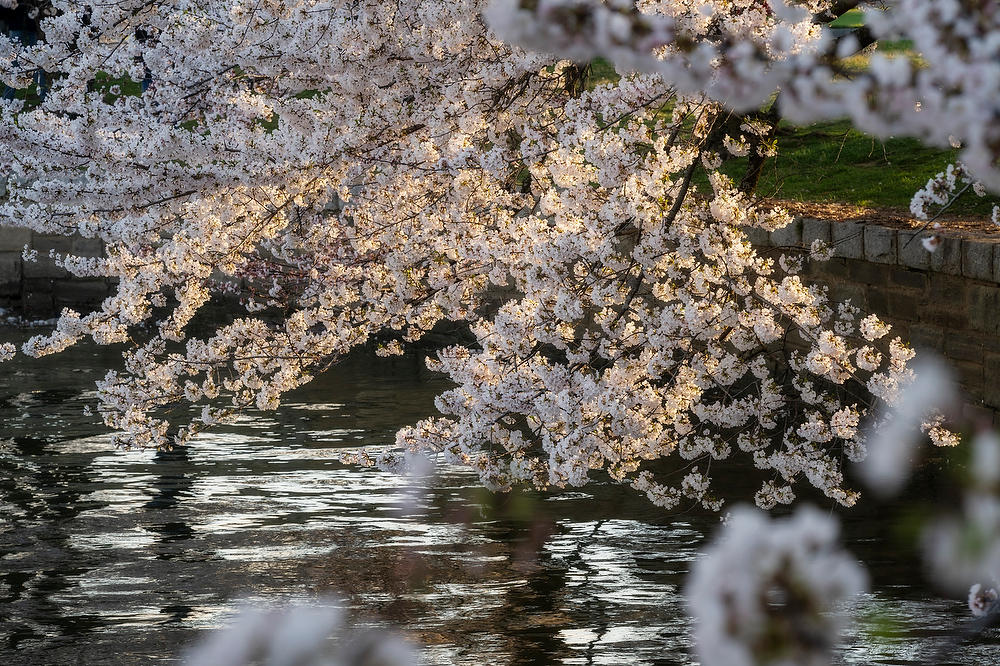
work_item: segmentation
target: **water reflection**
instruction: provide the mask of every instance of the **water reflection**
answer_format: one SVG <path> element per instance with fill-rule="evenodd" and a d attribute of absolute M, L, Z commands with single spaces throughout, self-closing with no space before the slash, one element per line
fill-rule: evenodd
<path fill-rule="evenodd" d="M 114 359 L 114 353 L 82 348 L 72 357 L 6 366 L 0 377 L 0 655 L 4 662 L 60 664 L 176 662 L 184 644 L 232 617 L 238 601 L 309 600 L 332 593 L 344 595 L 357 614 L 401 626 L 426 645 L 429 664 L 691 664 L 681 589 L 690 562 L 715 518 L 665 519 L 642 498 L 601 486 L 555 496 L 522 495 L 496 501 L 477 491 L 470 476 L 447 470 L 419 498 L 420 512 L 399 511 L 399 492 L 406 481 L 383 473 L 346 468 L 337 461 L 344 450 L 391 441 L 395 429 L 428 413 L 441 383 L 422 374 L 418 360 L 357 358 L 295 396 L 276 414 L 252 416 L 172 452 L 115 452 L 92 418 L 82 414 L 94 381 Z M 852 548 L 875 563 L 876 591 L 859 604 L 858 614 L 876 615 L 898 632 L 858 632 L 850 638 L 843 658 L 850 663 L 914 663 L 966 616 L 963 604 L 939 598 L 920 586 L 917 573 L 901 574 L 873 523 L 857 514 Z M 956 656 L 956 664 L 990 663 L 997 638 L 988 634 Z"/>

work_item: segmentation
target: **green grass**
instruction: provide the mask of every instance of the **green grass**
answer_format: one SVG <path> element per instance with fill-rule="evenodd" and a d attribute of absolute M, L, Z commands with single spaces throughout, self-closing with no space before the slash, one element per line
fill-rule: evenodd
<path fill-rule="evenodd" d="M 864 11 L 858 9 L 853 9 L 846 12 L 830 23 L 830 27 L 851 29 L 863 27 L 865 23 Z"/>
<path fill-rule="evenodd" d="M 89 82 L 88 87 L 89 91 L 102 93 L 104 103 L 113 104 L 120 96 L 132 96 L 137 97 L 141 95 L 141 84 L 124 76 L 114 77 L 105 72 L 98 72 L 93 80 Z M 36 107 L 42 102 L 38 95 L 37 85 L 33 82 L 28 87 L 16 90 L 14 94 L 16 99 L 24 100 L 26 109 L 31 109 Z M 47 86 L 51 89 L 53 82 L 61 76 L 57 73 L 45 73 Z M 112 93 L 113 86 L 118 86 L 117 94 Z"/>
<path fill-rule="evenodd" d="M 599 57 L 590 63 L 591 70 L 587 79 L 587 89 L 592 90 L 597 86 L 604 83 L 612 83 L 618 81 L 620 77 L 611 63 Z"/>
<path fill-rule="evenodd" d="M 957 151 L 927 147 L 912 138 L 894 138 L 880 140 L 855 130 L 845 120 L 802 127 L 784 125 L 778 128 L 778 157 L 769 160 L 763 172 L 758 188 L 759 195 L 800 202 L 842 203 L 868 207 L 884 207 L 907 208 L 914 193 L 925 185 L 926 181 L 957 159 Z M 953 213 L 967 215 L 989 215 L 992 208 L 991 200 L 967 195 L 950 209 Z M 746 159 L 728 162 L 722 170 L 736 179 L 745 171 Z"/>

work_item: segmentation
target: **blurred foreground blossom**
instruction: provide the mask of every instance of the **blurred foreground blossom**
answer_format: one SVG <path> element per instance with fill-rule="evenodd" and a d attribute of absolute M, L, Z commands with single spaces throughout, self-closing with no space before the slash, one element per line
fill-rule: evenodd
<path fill-rule="evenodd" d="M 799 666 L 819 666 L 831 663 L 831 650 L 845 623 L 840 606 L 866 589 L 867 577 L 861 565 L 840 546 L 838 521 L 812 507 L 801 508 L 790 518 L 772 520 L 758 510 L 742 507 L 733 512 L 721 536 L 705 550 L 695 563 L 687 591 L 688 605 L 695 621 L 694 634 L 698 657 L 705 666 L 762 666 L 766 664 L 795 664 Z"/>
<path fill-rule="evenodd" d="M 995 491 L 1000 484 L 1000 436 L 994 430 L 986 430 L 976 435 L 972 443 L 971 473 L 974 484 L 978 487 Z"/>
<path fill-rule="evenodd" d="M 962 515 L 943 517 L 933 521 L 924 529 L 922 543 L 930 579 L 948 592 L 957 593 L 977 581 L 997 579 L 1000 572 L 1000 503 L 994 495 L 972 492 L 964 498 Z"/>
<path fill-rule="evenodd" d="M 940 245 L 942 241 L 941 237 L 937 235 L 933 235 L 921 239 L 921 243 L 925 250 L 929 252 L 935 252 Z"/>
<path fill-rule="evenodd" d="M 896 406 L 879 420 L 868 440 L 868 457 L 858 466 L 858 472 L 867 485 L 879 495 L 888 496 L 898 492 L 909 475 L 914 451 L 921 438 L 921 431 L 926 432 L 936 446 L 952 446 L 958 443 L 957 437 L 941 426 L 940 412 L 957 402 L 957 393 L 950 372 L 942 362 L 929 355 L 923 356 L 913 367 L 913 381 L 905 387 Z"/>
<path fill-rule="evenodd" d="M 973 438 L 969 485 L 963 500 L 961 514 L 937 519 L 927 526 L 923 534 L 923 548 L 931 579 L 950 592 L 957 592 L 973 584 L 969 599 L 970 607 L 976 615 L 973 597 L 990 594 L 977 588 L 981 581 L 1000 581 L 1000 498 L 997 493 L 1000 476 L 1000 439 L 994 431 L 986 431 Z M 983 601 L 979 605 L 986 609 L 991 605 Z"/>
<path fill-rule="evenodd" d="M 245 666 L 252 663 L 267 666 L 415 666 L 420 663 L 415 649 L 399 636 L 382 630 L 352 627 L 341 608 L 327 606 L 293 606 L 276 609 L 248 609 L 239 615 L 231 626 L 215 632 L 191 653 L 187 662 L 191 666 Z"/>

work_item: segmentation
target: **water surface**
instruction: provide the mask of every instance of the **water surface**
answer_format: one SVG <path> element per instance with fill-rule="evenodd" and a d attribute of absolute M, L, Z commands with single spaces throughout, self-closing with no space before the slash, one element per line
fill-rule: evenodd
<path fill-rule="evenodd" d="M 681 593 L 688 566 L 718 518 L 693 514 L 667 517 L 633 493 L 599 485 L 557 495 L 521 494 L 498 498 L 478 491 L 470 474 L 445 469 L 424 492 L 416 492 L 395 476 L 340 464 L 343 451 L 390 443 L 397 428 L 433 413 L 432 397 L 445 386 L 412 357 L 389 360 L 360 355 L 290 397 L 276 413 L 248 415 L 235 425 L 206 434 L 185 449 L 168 453 L 114 450 L 103 428 L 83 410 L 93 399 L 93 382 L 117 361 L 115 351 L 83 347 L 57 357 L 0 365 L 0 664 L 178 664 L 186 647 L 206 630 L 226 624 L 245 600 L 266 605 L 340 597 L 358 616 L 373 624 L 399 627 L 424 645 L 428 664 L 690 664 L 688 630 Z M 918 571 L 895 556 L 873 514 L 858 512 L 846 516 L 851 548 L 871 566 L 875 590 L 859 602 L 859 615 L 891 620 L 892 631 L 880 638 L 861 627 L 845 638 L 843 660 L 860 664 L 915 664 L 968 620 L 963 602 L 941 598 L 922 584 Z M 991 664 L 1000 639 L 989 633 L 955 654 L 955 664 Z"/>

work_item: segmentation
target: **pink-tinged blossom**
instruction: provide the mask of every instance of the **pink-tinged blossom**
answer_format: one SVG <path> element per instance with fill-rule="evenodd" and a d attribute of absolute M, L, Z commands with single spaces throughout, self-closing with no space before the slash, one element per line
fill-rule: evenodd
<path fill-rule="evenodd" d="M 942 243 L 942 238 L 938 235 L 932 235 L 932 236 L 921 238 L 921 244 L 924 249 L 929 252 L 935 252 Z"/>
<path fill-rule="evenodd" d="M 969 587 L 968 604 L 971 614 L 975 617 L 983 617 L 994 611 L 998 598 L 998 591 L 994 588 L 985 588 L 979 582 Z"/>
<path fill-rule="evenodd" d="M 922 547 L 928 571 L 928 578 L 948 592 L 959 594 L 972 584 L 985 580 L 1000 580 L 1000 500 L 992 493 L 974 490 L 966 493 L 961 506 L 961 514 L 940 517 L 931 521 L 922 532 Z"/>
<path fill-rule="evenodd" d="M 972 441 L 972 457 L 970 463 L 970 469 L 975 485 L 985 488 L 995 488 L 1000 491 L 1000 436 L 995 430 L 987 430 L 976 434 Z"/>
<path fill-rule="evenodd" d="M 977 434 L 972 440 L 972 456 L 969 469 L 970 477 L 963 499 L 960 513 L 940 516 L 928 524 L 923 533 L 922 544 L 931 579 L 948 591 L 956 593 L 973 584 L 1000 580 L 1000 491 L 1000 438 L 995 431 L 989 430 Z M 970 609 L 974 596 L 970 590 Z"/>

